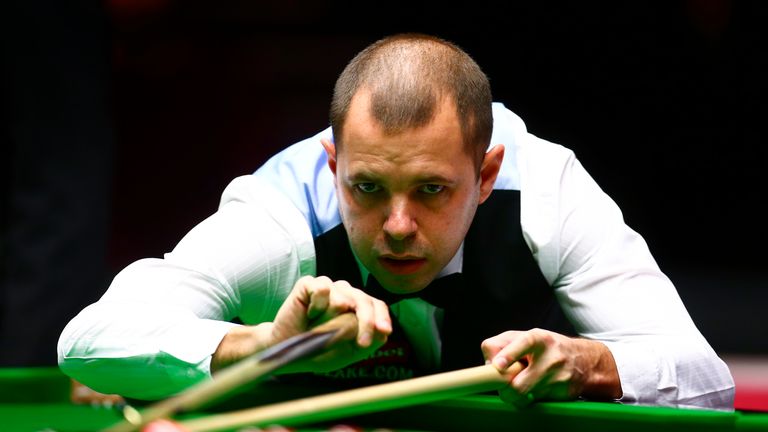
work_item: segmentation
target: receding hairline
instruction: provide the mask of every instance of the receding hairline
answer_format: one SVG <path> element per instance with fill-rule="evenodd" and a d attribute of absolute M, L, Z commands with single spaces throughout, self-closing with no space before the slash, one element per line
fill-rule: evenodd
<path fill-rule="evenodd" d="M 435 104 L 430 116 L 424 123 L 415 126 L 399 128 L 388 128 L 377 119 L 372 109 L 373 101 L 373 93 L 370 88 L 366 86 L 361 86 L 353 96 L 348 109 L 345 122 L 349 120 L 350 114 L 353 110 L 353 107 L 364 110 L 368 119 L 377 127 L 384 136 L 396 136 L 412 129 L 417 129 L 429 126 L 445 110 L 449 111 L 458 118 L 458 110 L 455 104 L 454 98 L 444 93 L 438 96 L 438 100 Z M 338 141 L 343 137 L 334 137 Z"/>
<path fill-rule="evenodd" d="M 438 107 L 446 96 L 451 99 L 462 129 L 462 138 L 469 151 L 481 159 L 489 143 L 492 124 L 490 87 L 486 76 L 470 56 L 455 44 L 437 37 L 415 33 L 405 33 L 381 39 L 370 45 L 353 58 L 337 80 L 331 110 L 331 121 L 338 146 L 342 143 L 344 125 L 352 100 L 360 91 L 369 91 L 372 96 L 370 101 L 373 118 L 389 133 L 396 133 L 409 128 L 424 126 L 433 120 Z"/>

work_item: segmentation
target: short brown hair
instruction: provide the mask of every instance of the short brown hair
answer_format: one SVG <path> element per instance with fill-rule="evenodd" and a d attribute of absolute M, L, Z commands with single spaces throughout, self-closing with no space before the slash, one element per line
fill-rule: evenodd
<path fill-rule="evenodd" d="M 414 33 L 405 33 L 384 38 L 372 44 L 355 56 L 345 68 L 336 82 L 330 112 L 330 120 L 336 144 L 340 149 L 344 123 L 353 97 L 362 87 L 371 92 L 371 112 L 374 118 L 380 122 L 386 133 L 396 133 L 408 129 L 426 125 L 432 120 L 439 102 L 444 97 L 451 97 L 458 114 L 465 149 L 475 162 L 478 171 L 490 142 L 493 124 L 491 105 L 492 99 L 488 78 L 472 58 L 455 44 L 433 36 Z"/>

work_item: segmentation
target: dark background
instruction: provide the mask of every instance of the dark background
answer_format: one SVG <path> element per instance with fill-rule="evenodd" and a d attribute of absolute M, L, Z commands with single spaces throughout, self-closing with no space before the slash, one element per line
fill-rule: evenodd
<path fill-rule="evenodd" d="M 290 1 L 111 0 L 107 2 L 15 1 L 2 5 L 2 81 L 0 249 L 0 365 L 54 364 L 56 339 L 67 320 L 101 295 L 116 272 L 139 257 L 162 256 L 195 224 L 216 210 L 221 191 L 233 177 L 251 172 L 274 152 L 327 126 L 327 110 L 335 77 L 358 51 L 382 36 L 401 31 L 428 32 L 454 41 L 473 56 L 490 77 L 495 98 L 524 118 L 531 133 L 571 148 L 600 185 L 620 204 L 628 223 L 645 237 L 662 269 L 671 277 L 700 329 L 720 353 L 768 353 L 768 292 L 765 281 L 764 166 L 766 156 L 768 12 L 761 1 L 567 2 L 465 2 L 449 8 L 445 2 L 369 2 L 362 2 Z"/>

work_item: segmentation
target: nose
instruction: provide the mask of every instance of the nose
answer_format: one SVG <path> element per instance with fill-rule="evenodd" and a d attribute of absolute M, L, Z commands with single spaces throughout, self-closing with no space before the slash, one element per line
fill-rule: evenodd
<path fill-rule="evenodd" d="M 417 224 L 414 218 L 407 198 L 403 197 L 394 197 L 391 201 L 389 210 L 383 228 L 385 233 L 394 240 L 401 241 L 407 238 L 415 233 L 417 229 Z"/>

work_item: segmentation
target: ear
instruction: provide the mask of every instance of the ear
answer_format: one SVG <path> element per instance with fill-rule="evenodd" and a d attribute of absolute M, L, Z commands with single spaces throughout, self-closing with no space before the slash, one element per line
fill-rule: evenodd
<path fill-rule="evenodd" d="M 336 151 L 335 144 L 331 140 L 323 138 L 321 139 L 321 143 L 326 152 L 328 159 L 328 165 L 335 177 L 336 174 L 336 169 L 337 165 L 336 158 Z"/>
<path fill-rule="evenodd" d="M 480 170 L 480 189 L 479 204 L 483 203 L 490 195 L 493 189 L 494 184 L 500 170 L 504 155 L 505 149 L 501 143 L 491 148 L 485 155 Z"/>

